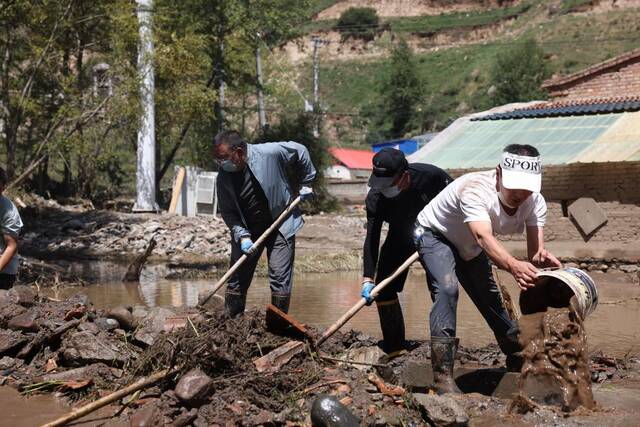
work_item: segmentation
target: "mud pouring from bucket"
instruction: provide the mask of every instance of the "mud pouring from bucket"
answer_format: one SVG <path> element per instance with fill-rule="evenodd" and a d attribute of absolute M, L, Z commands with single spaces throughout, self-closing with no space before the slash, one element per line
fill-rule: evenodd
<path fill-rule="evenodd" d="M 595 404 L 591 388 L 591 377 L 589 369 L 586 335 L 583 322 L 596 308 L 598 301 L 597 287 L 591 277 L 583 271 L 575 268 L 563 268 L 539 272 L 535 287 L 521 293 L 519 302 L 522 315 L 519 321 L 520 333 L 519 339 L 523 349 L 522 353 L 524 360 L 519 385 L 520 399 L 536 404 L 560 406 L 565 411 L 572 411 L 579 407 L 593 408 Z"/>

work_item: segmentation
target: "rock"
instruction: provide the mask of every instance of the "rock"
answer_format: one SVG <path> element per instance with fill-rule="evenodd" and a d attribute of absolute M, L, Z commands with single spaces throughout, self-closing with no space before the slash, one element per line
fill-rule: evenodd
<path fill-rule="evenodd" d="M 158 407 L 155 402 L 151 402 L 144 405 L 144 406 L 134 413 L 130 420 L 130 427 L 142 427 L 155 426 L 160 424 L 160 412 Z"/>
<path fill-rule="evenodd" d="M 639 269 L 640 268 L 636 265 L 620 265 L 618 269 L 626 273 L 634 273 L 638 271 Z"/>
<path fill-rule="evenodd" d="M 27 343 L 28 339 L 21 333 L 17 331 L 0 330 L 0 356 L 11 355 L 17 352 L 23 345 Z"/>
<path fill-rule="evenodd" d="M 95 323 L 91 322 L 83 322 L 76 328 L 80 331 L 87 331 L 93 334 L 94 335 L 98 334 L 100 329 L 98 327 Z"/>
<path fill-rule="evenodd" d="M 275 414 L 271 412 L 262 409 L 259 413 L 251 418 L 251 424 L 256 426 L 260 426 L 271 425 L 274 423 Z"/>
<path fill-rule="evenodd" d="M 198 305 L 205 309 L 207 311 L 216 312 L 224 310 L 224 297 L 217 295 L 212 295 L 212 291 L 208 291 L 204 292 L 198 296 Z"/>
<path fill-rule="evenodd" d="M 191 424 L 195 420 L 197 416 L 197 409 L 193 408 L 188 411 L 183 413 L 176 417 L 170 427 L 184 427 Z"/>
<path fill-rule="evenodd" d="M 73 304 L 75 306 L 80 306 L 89 307 L 91 304 L 90 300 L 88 296 L 83 294 L 75 294 L 67 299 L 67 303 Z"/>
<path fill-rule="evenodd" d="M 107 317 L 117 320 L 121 328 L 128 330 L 132 330 L 136 328 L 135 320 L 132 313 L 127 308 L 123 307 L 117 307 L 112 309 L 107 313 Z"/>
<path fill-rule="evenodd" d="M 165 322 L 167 318 L 176 315 L 172 311 L 162 307 L 155 307 L 150 310 L 138 329 L 134 335 L 134 339 L 139 342 L 148 346 L 152 345 L 156 336 L 164 330 Z"/>
<path fill-rule="evenodd" d="M 60 372 L 46 374 L 40 377 L 36 377 L 35 382 L 66 381 L 80 381 L 89 379 L 93 380 L 97 378 L 110 378 L 113 370 L 103 363 L 96 363 L 93 364 Z"/>
<path fill-rule="evenodd" d="M 468 425 L 469 418 L 466 412 L 459 403 L 450 397 L 426 394 L 413 393 L 413 397 L 419 408 L 425 420 L 437 427 L 451 427 L 464 426 Z"/>
<path fill-rule="evenodd" d="M 356 427 L 360 425 L 360 420 L 344 405 L 335 397 L 326 395 L 320 395 L 314 402 L 311 409 L 311 419 L 313 427 Z"/>
<path fill-rule="evenodd" d="M 87 331 L 79 331 L 74 333 L 64 341 L 62 355 L 65 362 L 71 366 L 75 366 L 87 363 L 102 362 L 111 366 L 119 366 L 124 364 L 129 358 L 128 354 L 121 348 L 122 344 L 102 332 L 96 336 Z"/>
<path fill-rule="evenodd" d="M 35 304 L 36 294 L 30 287 L 22 285 L 17 285 L 10 289 L 7 293 L 9 299 L 12 303 L 21 305 L 22 306 L 31 306 Z"/>
<path fill-rule="evenodd" d="M 375 364 L 386 354 L 377 346 L 368 346 L 364 347 L 358 347 L 347 351 L 345 357 L 339 357 L 348 360 L 363 363 L 366 365 L 349 365 L 354 368 L 363 371 L 369 369 L 370 366 L 365 364 Z"/>
<path fill-rule="evenodd" d="M 198 404 L 202 403 L 207 399 L 213 382 L 212 378 L 197 368 L 191 370 L 181 377 L 176 386 L 175 391 L 176 396 L 183 402 L 189 406 L 198 406 Z"/>
<path fill-rule="evenodd" d="M 120 326 L 118 321 L 112 318 L 99 317 L 94 320 L 95 325 L 101 330 L 106 331 L 112 331 L 116 329 Z"/>
<path fill-rule="evenodd" d="M 24 361 L 21 359 L 14 358 L 6 356 L 5 356 L 0 359 L 0 370 L 15 369 L 16 369 L 24 365 Z"/>
<path fill-rule="evenodd" d="M 8 323 L 8 328 L 12 330 L 28 332 L 37 332 L 40 328 L 36 321 L 39 316 L 37 311 L 33 309 L 12 318 Z"/>

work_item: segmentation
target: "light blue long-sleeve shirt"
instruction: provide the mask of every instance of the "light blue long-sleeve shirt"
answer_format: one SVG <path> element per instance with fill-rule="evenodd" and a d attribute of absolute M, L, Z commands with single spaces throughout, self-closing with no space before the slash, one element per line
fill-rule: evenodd
<path fill-rule="evenodd" d="M 292 199 L 294 192 L 287 176 L 288 171 L 299 177 L 301 185 L 308 185 L 313 181 L 316 175 L 316 169 L 312 163 L 307 148 L 301 144 L 291 141 L 286 142 L 275 142 L 259 144 L 247 144 L 247 165 L 259 183 L 266 197 L 271 215 L 274 220 L 284 211 Z M 232 178 L 232 173 L 221 170 L 218 175 L 216 184 L 220 211 L 223 219 L 231 231 L 234 241 L 239 242 L 242 237 L 247 237 L 251 235 L 234 190 Z M 279 228 L 279 232 L 287 239 L 294 235 L 304 224 L 300 210 L 295 209 Z"/>

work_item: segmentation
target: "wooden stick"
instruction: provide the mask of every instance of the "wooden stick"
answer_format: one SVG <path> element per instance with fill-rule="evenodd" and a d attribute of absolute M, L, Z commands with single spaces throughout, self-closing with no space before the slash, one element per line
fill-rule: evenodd
<path fill-rule="evenodd" d="M 328 329 L 325 331 L 315 345 L 319 346 L 337 331 L 361 309 L 366 305 L 366 299 L 364 297 L 357 303 Z M 416 252 L 408 258 L 393 274 L 385 279 L 375 286 L 371 292 L 371 297 L 374 298 L 392 281 L 406 270 L 414 262 L 418 259 L 419 254 Z"/>
<path fill-rule="evenodd" d="M 278 228 L 291 213 L 301 201 L 301 197 L 299 195 L 280 215 L 273 223 L 254 243 L 252 247 L 255 250 L 261 246 L 264 241 L 268 238 L 270 234 Z M 208 301 L 242 265 L 249 257 L 244 253 L 225 274 L 218 281 L 214 286 L 213 290 L 203 301 L 200 305 L 205 305 Z"/>
<path fill-rule="evenodd" d="M 70 413 L 51 422 L 43 425 L 40 427 L 55 427 L 62 426 L 72 421 L 82 417 L 90 413 L 119 399 L 153 384 L 162 379 L 168 375 L 175 373 L 178 369 L 165 369 L 147 377 L 143 378 L 128 386 L 99 399 L 96 401 L 83 406 L 75 410 Z"/>
<path fill-rule="evenodd" d="M 175 213 L 177 206 L 178 199 L 181 193 L 182 188 L 185 176 L 185 167 L 180 167 L 177 174 L 175 183 L 172 190 L 172 194 L 169 208 L 168 213 Z"/>

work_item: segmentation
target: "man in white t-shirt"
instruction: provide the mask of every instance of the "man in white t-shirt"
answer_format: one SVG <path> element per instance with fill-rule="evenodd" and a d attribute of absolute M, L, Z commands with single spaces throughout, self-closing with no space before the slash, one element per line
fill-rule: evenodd
<path fill-rule="evenodd" d="M 459 392 L 452 375 L 454 360 L 459 341 L 456 337 L 456 313 L 459 284 L 463 287 L 493 331 L 501 350 L 507 355 L 507 369 L 519 371 L 521 359 L 516 353 L 521 349 L 515 336 L 516 326 L 504 307 L 492 273 L 491 262 L 511 273 L 523 291 L 534 285 L 538 267 L 560 267 L 560 262 L 544 248 L 543 231 L 546 215 L 546 203 L 541 193 L 541 165 L 538 151 L 533 146 L 513 144 L 504 149 L 501 163 L 495 170 L 465 174 L 454 181 L 429 203 L 417 217 L 415 241 L 421 262 L 426 271 L 433 305 L 430 315 L 431 351 L 435 387 L 439 393 Z M 521 233 L 526 229 L 529 262 L 516 260 L 494 236 Z"/>

